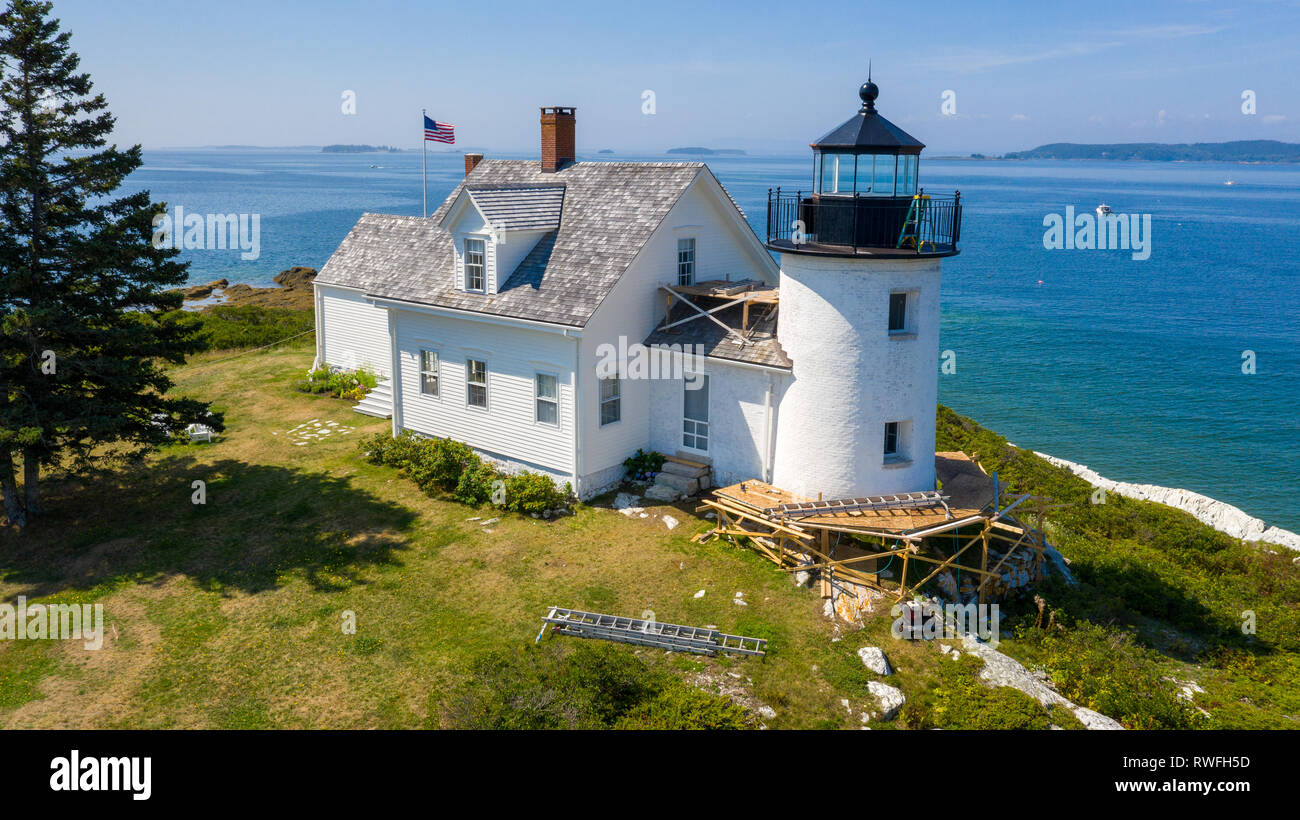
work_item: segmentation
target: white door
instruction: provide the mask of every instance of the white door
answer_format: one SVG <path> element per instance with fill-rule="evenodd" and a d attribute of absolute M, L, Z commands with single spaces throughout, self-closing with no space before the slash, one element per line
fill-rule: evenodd
<path fill-rule="evenodd" d="M 703 453 L 709 450 L 709 376 L 696 376 L 684 382 L 683 448 Z"/>

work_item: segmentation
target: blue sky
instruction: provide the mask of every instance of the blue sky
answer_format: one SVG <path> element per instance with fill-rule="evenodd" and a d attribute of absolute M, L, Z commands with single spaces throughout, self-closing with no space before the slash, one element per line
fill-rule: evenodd
<path fill-rule="evenodd" d="M 882 113 L 928 144 L 930 152 L 1002 152 L 1050 142 L 1178 142 L 1253 139 L 1300 141 L 1300 3 L 1274 2 L 978 2 L 585 2 L 549 0 L 466 4 L 276 0 L 220 2 L 55 0 L 55 11 L 118 119 L 117 140 L 151 147 L 229 144 L 304 145 L 363 142 L 419 147 L 420 109 L 457 125 L 457 149 L 536 152 L 538 105 L 577 105 L 579 151 L 660 152 L 671 146 L 739 147 L 754 152 L 794 154 L 856 110 L 856 91 L 872 59 Z M 1255 91 L 1256 114 L 1242 114 L 1242 92 Z M 356 115 L 341 113 L 342 93 L 356 94 Z M 944 91 L 954 91 L 955 116 L 941 112 Z M 655 93 L 655 114 L 642 114 L 642 94 Z"/>

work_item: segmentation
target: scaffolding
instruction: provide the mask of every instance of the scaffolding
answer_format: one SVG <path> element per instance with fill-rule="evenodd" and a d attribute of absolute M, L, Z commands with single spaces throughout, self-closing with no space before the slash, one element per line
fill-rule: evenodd
<path fill-rule="evenodd" d="M 862 597 L 864 589 L 892 595 L 898 601 L 919 593 L 938 593 L 938 597 L 962 603 L 995 601 L 1042 578 L 1046 571 L 1046 545 L 1041 528 L 1046 499 L 1026 494 L 1006 499 L 994 475 L 981 482 L 970 479 L 983 474 L 963 453 L 940 453 L 937 458 L 962 491 L 960 500 L 936 490 L 875 497 L 821 500 L 804 498 L 755 479 L 716 489 L 698 510 L 716 514 L 716 526 L 696 539 L 724 538 L 755 550 L 777 564 L 782 571 L 817 573 L 823 597 Z M 1017 515 L 1038 506 L 1039 527 L 1027 526 Z"/>

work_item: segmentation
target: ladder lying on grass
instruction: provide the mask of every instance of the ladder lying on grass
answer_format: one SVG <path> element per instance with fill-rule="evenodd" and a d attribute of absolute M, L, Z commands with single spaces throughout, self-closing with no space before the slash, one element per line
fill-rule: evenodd
<path fill-rule="evenodd" d="M 600 639 L 713 656 L 720 652 L 753 656 L 765 656 L 766 639 L 726 634 L 714 629 L 698 628 L 648 620 L 551 607 L 536 640 L 540 642 L 549 624 L 556 633 L 578 637 Z"/>

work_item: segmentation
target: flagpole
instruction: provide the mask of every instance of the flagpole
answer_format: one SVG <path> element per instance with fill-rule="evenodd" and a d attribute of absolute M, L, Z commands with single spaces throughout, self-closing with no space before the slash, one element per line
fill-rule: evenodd
<path fill-rule="evenodd" d="M 422 145 L 422 177 L 423 199 L 423 214 L 426 219 L 428 217 L 427 204 L 427 141 L 424 124 L 424 117 L 427 116 L 426 109 L 422 109 L 422 121 L 421 125 Z"/>

